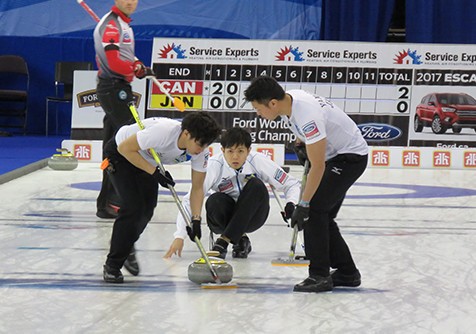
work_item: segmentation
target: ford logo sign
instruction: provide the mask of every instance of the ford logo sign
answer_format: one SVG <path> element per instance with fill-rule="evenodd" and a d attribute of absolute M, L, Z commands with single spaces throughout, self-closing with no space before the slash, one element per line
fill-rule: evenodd
<path fill-rule="evenodd" d="M 365 140 L 370 141 L 388 141 L 396 139 L 402 134 L 402 131 L 398 128 L 394 126 L 388 124 L 372 123 L 366 123 L 364 124 L 359 124 L 358 126 Z"/>

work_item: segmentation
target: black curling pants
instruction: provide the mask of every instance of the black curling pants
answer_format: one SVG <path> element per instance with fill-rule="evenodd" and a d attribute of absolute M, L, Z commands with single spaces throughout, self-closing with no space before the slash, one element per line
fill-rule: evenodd
<path fill-rule="evenodd" d="M 256 178 L 252 178 L 246 184 L 236 202 L 235 203 L 234 199 L 226 194 L 219 192 L 210 195 L 206 203 L 207 219 L 207 223 L 211 231 L 218 234 L 222 234 L 231 240 L 232 244 L 238 244 L 243 234 L 253 232 L 260 228 L 265 222 L 269 213 L 269 194 L 267 189 L 263 182 Z"/>
<path fill-rule="evenodd" d="M 134 120 L 129 108 L 129 102 L 133 100 L 133 97 L 131 85 L 125 80 L 113 79 L 99 79 L 96 90 L 98 99 L 105 114 L 103 121 L 103 160 L 105 157 L 104 149 L 107 142 L 114 137 L 118 129 L 124 125 L 133 123 Z M 109 204 L 120 206 L 119 197 L 109 179 L 109 175 L 103 170 L 103 178 L 100 192 L 97 199 L 97 210 L 104 209 Z"/>
<path fill-rule="evenodd" d="M 157 204 L 158 192 L 158 185 L 151 175 L 137 168 L 117 153 L 108 156 L 115 170 L 108 175 L 118 193 L 120 198 L 121 204 L 118 214 L 113 226 L 110 249 L 106 262 L 111 267 L 120 269 L 127 257 L 132 247 L 146 227 L 152 217 Z M 112 143 L 115 140 L 111 140 L 108 145 Z"/>
<path fill-rule="evenodd" d="M 340 232 L 335 220 L 338 212 L 342 204 L 347 191 L 362 174 L 365 170 L 367 165 L 367 155 L 363 156 L 352 154 L 342 154 L 327 161 L 325 171 L 319 187 L 310 202 L 310 217 L 308 222 L 304 226 L 305 253 L 310 260 L 309 271 L 310 275 L 328 276 L 331 267 L 339 269 L 344 273 L 353 273 L 356 269 L 356 267 L 348 247 Z"/>

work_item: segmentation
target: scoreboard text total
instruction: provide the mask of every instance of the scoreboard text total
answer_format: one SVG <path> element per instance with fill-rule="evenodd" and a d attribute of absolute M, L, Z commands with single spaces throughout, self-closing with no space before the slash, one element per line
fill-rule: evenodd
<path fill-rule="evenodd" d="M 311 93 L 323 96 L 330 99 L 348 113 L 372 113 L 379 112 L 383 114 L 408 112 L 413 78 L 413 69 L 343 67 L 260 65 L 187 64 L 155 63 L 154 70 L 159 79 L 174 97 L 178 97 L 184 102 L 186 109 L 231 110 L 252 111 L 251 104 L 244 102 L 244 92 L 251 79 L 257 76 L 266 75 L 272 76 L 286 89 L 303 89 Z M 152 90 L 149 108 L 157 110 L 173 109 L 172 103 L 160 89 L 154 86 Z"/>

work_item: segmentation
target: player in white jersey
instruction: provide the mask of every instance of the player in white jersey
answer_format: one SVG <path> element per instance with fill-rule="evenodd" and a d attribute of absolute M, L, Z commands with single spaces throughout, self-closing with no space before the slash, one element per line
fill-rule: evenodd
<path fill-rule="evenodd" d="M 115 283 L 123 283 L 123 276 L 120 269 L 123 265 L 132 275 L 138 275 L 139 269 L 135 256 L 131 250 L 152 217 L 157 204 L 158 190 L 158 183 L 165 187 L 175 184 L 169 172 L 162 174 L 149 150 L 153 148 L 160 158 L 163 164 L 174 164 L 191 160 L 192 178 L 192 185 L 190 198 L 192 218 L 196 228 L 195 232 L 199 237 L 200 229 L 201 212 L 203 201 L 203 182 L 205 178 L 208 156 L 207 146 L 217 138 L 222 130 L 207 112 L 189 112 L 181 122 L 167 118 L 148 118 L 143 121 L 145 127 L 142 131 L 137 124 L 126 125 L 120 128 L 115 136 L 105 145 L 105 154 L 109 163 L 106 169 L 116 190 L 120 197 L 121 205 L 113 227 L 110 248 L 104 268 L 103 277 L 106 282 Z"/>
<path fill-rule="evenodd" d="M 220 235 L 211 249 L 218 252 L 220 258 L 225 258 L 229 242 L 233 244 L 232 257 L 237 258 L 246 258 L 251 250 L 251 244 L 247 234 L 256 231 L 265 223 L 269 213 L 269 195 L 265 182 L 279 190 L 283 190 L 287 203 L 285 209 L 285 215 L 290 218 L 298 201 L 300 188 L 299 181 L 287 173 L 277 164 L 263 154 L 251 151 L 251 136 L 246 130 L 239 128 L 231 128 L 224 133 L 221 138 L 221 152 L 210 158 L 203 188 L 204 193 L 213 192 L 206 201 L 207 223 L 211 231 Z M 187 235 L 185 222 L 181 215 L 177 216 L 177 230 L 174 234 L 175 239 L 164 257 L 168 258 L 175 254 L 181 255 L 185 236 Z M 184 207 L 189 210 L 190 206 L 190 193 L 183 198 Z"/>
<path fill-rule="evenodd" d="M 311 292 L 331 291 L 334 286 L 360 286 L 361 276 L 354 262 L 349 249 L 340 232 L 335 220 L 346 193 L 364 171 L 367 165 L 368 147 L 359 129 L 352 119 L 339 108 L 324 98 L 312 95 L 302 90 L 292 90 L 285 92 L 275 79 L 266 76 L 253 79 L 245 94 L 246 100 L 251 102 L 259 116 L 271 120 L 280 116 L 288 122 L 290 129 L 305 146 L 311 166 L 301 200 L 294 212 L 291 221 L 292 226 L 298 225 L 299 229 L 304 229 L 305 249 L 306 255 L 310 260 L 309 277 L 294 286 L 294 291 Z M 330 273 L 330 268 L 337 269 Z"/>

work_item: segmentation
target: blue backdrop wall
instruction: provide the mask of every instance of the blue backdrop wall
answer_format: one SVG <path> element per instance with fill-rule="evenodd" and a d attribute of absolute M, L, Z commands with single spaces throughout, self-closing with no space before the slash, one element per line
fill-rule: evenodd
<path fill-rule="evenodd" d="M 469 0 L 420 0 L 416 1 L 406 1 L 406 42 L 429 43 L 468 44 L 476 44 L 476 27 L 472 24 L 476 18 L 476 2 Z"/>
<path fill-rule="evenodd" d="M 322 5 L 321 0 L 229 0 L 225 1 L 207 0 L 198 1 L 194 0 L 140 0 L 131 24 L 136 38 L 136 55 L 146 63 L 150 63 L 153 37 L 220 38 L 262 39 L 318 39 L 320 34 L 321 9 Z M 1 0 L 0 5 L 0 54 L 14 54 L 23 56 L 27 61 L 31 75 L 29 107 L 27 129 L 28 133 L 44 133 L 45 129 L 46 105 L 45 98 L 54 94 L 54 67 L 56 61 L 94 61 L 94 52 L 92 34 L 96 23 L 75 0 Z M 100 17 L 109 11 L 115 1 L 109 0 L 86 1 L 95 13 Z"/>
<path fill-rule="evenodd" d="M 138 8 L 132 16 L 136 42 L 136 55 L 146 63 L 150 62 L 153 37 L 159 37 L 309 40 L 330 40 L 384 42 L 396 0 L 200 0 L 139 0 Z M 45 98 L 54 94 L 54 65 L 56 61 L 94 61 L 92 34 L 96 22 L 74 0 L 0 0 L 0 54 L 14 54 L 23 56 L 27 60 L 31 76 L 29 108 L 27 131 L 32 134 L 40 134 L 45 132 Z M 406 2 L 407 42 L 454 43 L 476 43 L 475 29 L 468 24 L 476 14 L 476 4 L 466 0 L 423 0 Z M 113 4 L 113 0 L 85 0 L 99 17 L 108 12 Z"/>

